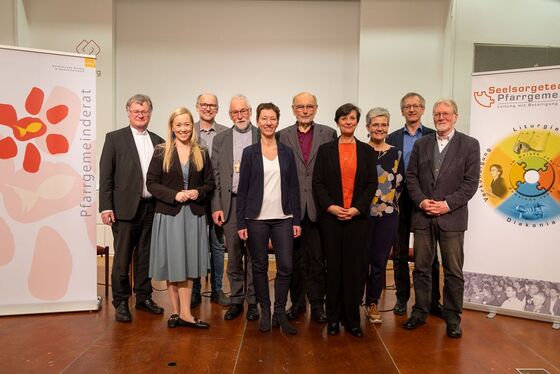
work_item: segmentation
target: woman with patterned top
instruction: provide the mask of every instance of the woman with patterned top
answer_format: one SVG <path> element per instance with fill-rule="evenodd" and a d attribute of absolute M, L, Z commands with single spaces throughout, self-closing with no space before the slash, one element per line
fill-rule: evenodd
<path fill-rule="evenodd" d="M 370 140 L 368 144 L 374 149 L 376 157 L 376 167 L 378 178 L 378 188 L 371 202 L 369 216 L 368 253 L 369 262 L 365 301 L 366 309 L 366 316 L 371 323 L 381 323 L 381 316 L 378 309 L 378 301 L 385 286 L 385 271 L 390 251 L 398 229 L 398 199 L 402 189 L 405 170 L 401 151 L 385 142 L 388 133 L 390 116 L 386 109 L 377 107 L 370 110 L 366 117 L 366 127 L 369 133 Z"/>

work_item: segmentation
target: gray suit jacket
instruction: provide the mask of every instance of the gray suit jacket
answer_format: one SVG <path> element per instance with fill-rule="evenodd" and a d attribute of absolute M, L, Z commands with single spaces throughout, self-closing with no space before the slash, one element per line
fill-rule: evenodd
<path fill-rule="evenodd" d="M 304 218 L 306 211 L 310 220 L 315 222 L 317 217 L 317 209 L 315 199 L 312 190 L 312 185 L 313 171 L 315 164 L 317 152 L 320 145 L 330 142 L 336 139 L 336 131 L 332 128 L 319 124 L 313 123 L 314 129 L 312 145 L 308 163 L 306 166 L 298 139 L 297 127 L 297 123 L 280 131 L 278 134 L 280 142 L 288 146 L 293 150 L 295 158 L 299 183 L 301 210 L 301 219 Z"/>
<path fill-rule="evenodd" d="M 235 218 L 236 212 L 230 212 L 231 204 L 231 193 L 233 174 L 233 125 L 232 127 L 220 133 L 213 139 L 212 152 L 211 157 L 214 175 L 215 189 L 212 197 L 211 208 L 212 212 L 223 210 L 224 214 L 224 221 L 227 222 L 230 215 Z M 252 144 L 256 143 L 258 138 L 258 129 L 252 125 Z"/>
<path fill-rule="evenodd" d="M 432 217 L 419 208 L 419 204 L 425 199 L 433 199 L 439 201 L 445 200 L 451 211 L 438 217 L 437 221 L 440 228 L 445 231 L 463 231 L 467 230 L 468 214 L 467 202 L 474 196 L 477 189 L 480 173 L 480 149 L 479 142 L 474 138 L 457 131 L 447 145 L 448 150 L 436 180 L 434 173 L 434 147 L 436 147 L 436 135 L 432 134 L 421 138 L 415 142 L 406 175 L 409 194 L 414 204 L 414 211 L 412 221 L 413 228 L 418 229 L 428 228 Z"/>

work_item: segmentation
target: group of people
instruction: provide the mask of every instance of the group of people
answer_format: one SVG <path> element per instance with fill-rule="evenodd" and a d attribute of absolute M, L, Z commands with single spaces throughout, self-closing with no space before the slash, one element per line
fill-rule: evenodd
<path fill-rule="evenodd" d="M 491 275 L 471 273 L 465 273 L 465 300 L 472 303 L 494 306 L 520 311 L 525 311 L 550 315 L 560 315 L 560 284 L 549 282 Z"/>
<path fill-rule="evenodd" d="M 414 329 L 425 323 L 429 312 L 446 319 L 448 337 L 461 337 L 460 317 L 463 297 L 463 234 L 467 227 L 467 204 L 479 185 L 479 142 L 455 129 L 459 111 L 453 99 L 438 100 L 433 107 L 435 131 L 421 124 L 426 102 L 419 93 L 407 93 L 400 102 L 406 126 L 389 134 L 390 114 L 385 108 L 372 108 L 365 117 L 370 142 L 363 143 L 354 136 L 362 111 L 350 102 L 339 107 L 333 116 L 340 135 L 331 127 L 315 123 L 318 106 L 316 96 L 304 91 L 293 97 L 292 110 L 297 122 L 277 133 L 281 110 L 273 103 L 260 103 L 256 109 L 256 126 L 251 123 L 252 108 L 246 96 L 236 95 L 229 102 L 229 117 L 234 125 L 228 128 L 214 122 L 219 106 L 215 94 L 200 94 L 195 105 L 200 118 L 197 123 L 187 108 L 176 108 L 168 119 L 166 140 L 147 130 L 153 108 L 148 95 L 134 95 L 126 104 L 130 126 L 107 134 L 100 161 L 100 209 L 102 222 L 113 227 L 115 255 L 111 277 L 116 321 L 132 321 L 127 299 L 132 295 L 128 269 L 133 262 L 136 309 L 161 314 L 165 311 L 152 300 L 150 279 L 166 280 L 172 310 L 167 327 L 181 326 L 205 329 L 210 325 L 194 316 L 191 311 L 201 302 L 200 278 L 211 271 L 211 300 L 229 308 L 223 318 L 231 321 L 242 314 L 247 303 L 246 319 L 259 320 L 258 329 L 264 333 L 277 326 L 286 334 L 298 333 L 292 322 L 306 312 L 308 302 L 312 321 L 326 323 L 328 335 L 339 335 L 340 325 L 354 337 L 364 336 L 360 324 L 360 305 L 364 300 L 367 320 L 378 324 L 381 320 L 378 303 L 385 285 L 385 269 L 393 247 L 397 301 L 393 310 L 396 315 L 405 315 L 410 294 L 409 262 L 409 235 L 414 230 L 414 285 L 416 302 L 403 328 Z M 268 262 L 269 246 L 274 252 L 277 267 L 273 305 L 269 297 Z M 444 274 L 443 306 L 440 302 L 437 244 L 439 243 Z M 222 290 L 225 247 L 228 253 L 227 272 L 230 288 L 229 298 Z M 286 310 L 289 295 L 292 307 Z"/>

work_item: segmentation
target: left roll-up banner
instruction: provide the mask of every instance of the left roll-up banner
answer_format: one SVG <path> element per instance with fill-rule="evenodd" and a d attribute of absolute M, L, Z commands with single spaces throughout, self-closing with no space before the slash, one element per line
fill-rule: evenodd
<path fill-rule="evenodd" d="M 0 46 L 0 315 L 7 315 L 92 310 L 98 310 L 96 255 L 97 170 L 95 151 L 96 129 L 96 60 L 94 56 Z"/>

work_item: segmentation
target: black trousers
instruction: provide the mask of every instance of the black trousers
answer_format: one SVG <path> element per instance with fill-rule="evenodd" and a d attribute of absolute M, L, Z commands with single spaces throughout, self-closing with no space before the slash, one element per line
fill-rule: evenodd
<path fill-rule="evenodd" d="M 319 219 L 320 229 L 325 256 L 327 272 L 326 279 L 326 312 L 329 323 L 342 322 L 348 328 L 360 327 L 360 304 L 364 290 L 367 266 L 366 240 L 368 229 L 368 222 L 366 217 L 358 216 L 349 221 L 339 221 L 334 215 L 324 214 Z"/>
<path fill-rule="evenodd" d="M 134 291 L 137 303 L 144 301 L 151 298 L 152 290 L 151 280 L 149 276 L 150 246 L 153 220 L 155 209 L 155 199 L 149 200 L 141 200 L 136 214 L 132 220 L 119 220 L 117 215 L 117 220 L 113 223 L 112 228 L 114 239 L 114 254 L 111 279 L 112 283 L 113 305 L 118 306 L 122 301 L 126 301 L 131 296 L 132 292 L 130 285 L 129 271 L 130 265 L 133 259 L 134 284 Z"/>
<path fill-rule="evenodd" d="M 414 244 L 415 256 L 415 265 L 413 273 L 415 296 L 415 303 L 411 313 L 424 321 L 427 316 L 431 305 L 432 265 L 435 255 L 436 242 L 440 245 L 444 273 L 443 302 L 443 317 L 449 323 L 459 322 L 463 307 L 464 280 L 463 275 L 464 251 L 463 252 L 464 231 L 453 232 L 440 230 L 436 218 L 432 218 L 429 227 L 425 229 L 415 229 L 415 240 Z"/>
<path fill-rule="evenodd" d="M 369 217 L 368 248 L 368 272 L 366 284 L 366 292 L 365 305 L 377 304 L 386 283 L 386 268 L 391 247 L 396 235 L 398 227 L 398 214 L 395 212 L 394 214 L 377 217 Z"/>
<path fill-rule="evenodd" d="M 270 310 L 271 304 L 268 283 L 268 242 L 271 240 L 276 260 L 277 272 L 274 286 L 275 292 L 274 313 L 282 315 L 285 314 L 286 304 L 292 272 L 293 234 L 293 221 L 291 217 L 287 219 L 257 220 L 247 220 L 247 224 L 249 248 L 251 254 L 253 273 L 253 283 L 257 300 L 261 307 Z"/>
<path fill-rule="evenodd" d="M 397 236 L 393 246 L 393 261 L 394 275 L 396 290 L 396 295 L 398 300 L 406 303 L 410 297 L 410 272 L 408 263 L 409 259 L 408 255 L 410 244 L 411 223 L 412 219 L 413 203 L 405 187 L 399 199 L 399 226 Z M 433 304 L 438 303 L 441 297 L 439 283 L 440 278 L 439 263 L 436 255 L 432 265 L 432 289 L 431 299 Z"/>
<path fill-rule="evenodd" d="M 312 222 L 306 214 L 301 223 L 302 234 L 299 238 L 294 239 L 293 264 L 293 273 L 290 286 L 290 295 L 292 306 L 305 308 L 307 295 L 312 310 L 323 310 L 325 301 L 325 277 L 326 275 L 325 262 L 318 223 Z"/>

